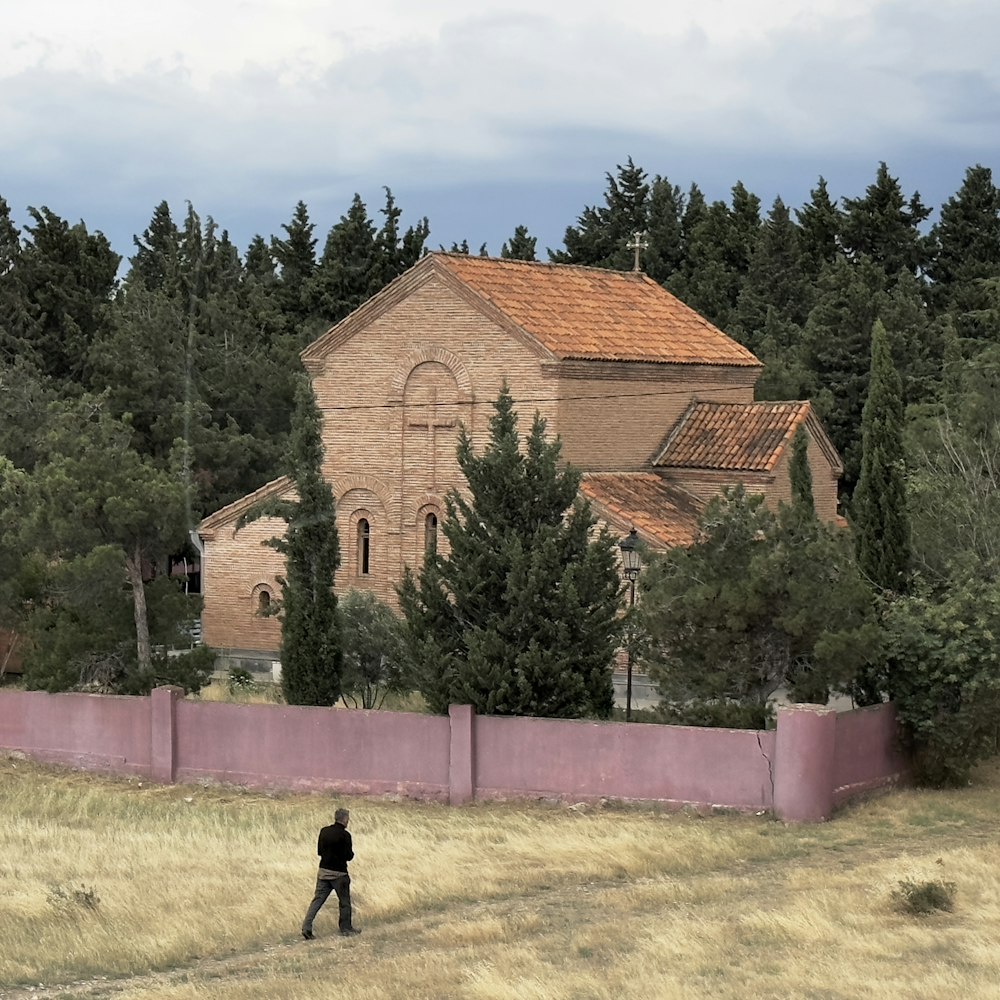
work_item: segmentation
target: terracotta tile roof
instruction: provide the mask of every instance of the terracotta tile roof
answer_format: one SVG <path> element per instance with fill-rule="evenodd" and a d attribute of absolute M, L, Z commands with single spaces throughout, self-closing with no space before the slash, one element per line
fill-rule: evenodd
<path fill-rule="evenodd" d="M 722 403 L 696 402 L 691 405 L 668 436 L 664 446 L 654 460 L 654 466 L 753 471 L 770 471 L 792 439 L 796 431 L 810 416 L 811 408 L 808 401 L 784 402 Z"/>
<path fill-rule="evenodd" d="M 658 548 L 691 545 L 696 538 L 699 518 L 705 506 L 703 501 L 689 493 L 664 481 L 662 477 L 654 473 L 588 473 L 582 477 L 580 492 L 594 504 L 595 513 L 615 522 L 624 530 L 633 526 L 644 540 Z"/>
<path fill-rule="evenodd" d="M 712 365 L 760 366 L 756 357 L 644 274 L 581 267 L 437 253 L 430 255 L 435 263 L 451 274 L 560 359 L 578 359 Z"/>

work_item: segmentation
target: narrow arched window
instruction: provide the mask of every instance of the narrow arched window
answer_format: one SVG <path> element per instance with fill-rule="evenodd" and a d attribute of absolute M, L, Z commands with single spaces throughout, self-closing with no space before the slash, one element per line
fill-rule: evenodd
<path fill-rule="evenodd" d="M 370 526 L 367 519 L 362 518 L 357 521 L 357 575 L 368 575 L 370 571 L 370 558 L 371 548 Z"/>
<path fill-rule="evenodd" d="M 426 515 L 424 523 L 424 546 L 425 552 L 431 552 L 436 551 L 438 522 L 437 516 L 433 511 Z"/>
<path fill-rule="evenodd" d="M 266 590 L 261 590 L 258 595 L 257 610 L 258 615 L 266 615 L 270 609 L 271 603 L 271 594 Z"/>

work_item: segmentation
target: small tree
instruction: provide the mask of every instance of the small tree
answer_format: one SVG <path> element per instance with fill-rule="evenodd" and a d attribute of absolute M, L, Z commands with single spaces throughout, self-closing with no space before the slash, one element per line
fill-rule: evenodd
<path fill-rule="evenodd" d="M 401 638 L 401 623 L 393 611 L 370 592 L 351 589 L 340 599 L 339 604 L 342 631 L 343 653 L 342 695 L 343 701 L 365 709 L 377 709 L 381 707 L 387 695 L 403 689 L 403 654 Z"/>
<path fill-rule="evenodd" d="M 545 440 L 545 422 L 537 413 L 522 453 L 518 445 L 517 420 L 510 391 L 504 385 L 490 422 L 490 441 L 481 455 L 475 454 L 470 438 L 463 428 L 458 449 L 458 461 L 468 483 L 468 493 L 449 493 L 442 529 L 449 552 L 429 551 L 418 579 L 408 571 L 398 591 L 406 623 L 407 656 L 419 688 L 433 711 L 444 712 L 450 703 L 470 703 L 482 714 L 570 717 L 609 715 L 613 704 L 611 670 L 619 636 L 620 582 L 616 567 L 613 541 L 606 530 L 594 535 L 595 522 L 588 505 L 576 499 L 581 475 L 570 467 L 560 467 L 560 443 Z"/>
<path fill-rule="evenodd" d="M 644 575 L 641 613 L 652 644 L 648 669 L 663 698 L 662 710 L 670 720 L 689 724 L 764 727 L 768 718 L 768 700 L 779 687 L 786 687 L 795 700 L 825 702 L 830 689 L 843 689 L 877 645 L 877 631 L 871 619 L 871 596 L 856 572 L 848 538 L 818 521 L 813 511 L 798 504 L 783 507 L 776 516 L 765 507 L 761 496 L 750 496 L 740 486 L 710 504 L 702 520 L 700 538 L 689 548 L 678 548 L 653 561 Z"/>
<path fill-rule="evenodd" d="M 238 521 L 238 527 L 262 517 L 279 517 L 288 524 L 284 536 L 271 538 L 263 542 L 285 556 L 287 570 L 279 579 L 282 595 L 275 609 L 281 620 L 282 687 L 287 704 L 331 706 L 341 697 L 342 647 L 334 584 L 340 557 L 333 493 L 322 474 L 323 446 L 321 436 L 321 417 L 309 382 L 303 378 L 296 391 L 296 406 L 290 438 L 288 460 L 298 500 L 268 500 L 255 506 Z"/>

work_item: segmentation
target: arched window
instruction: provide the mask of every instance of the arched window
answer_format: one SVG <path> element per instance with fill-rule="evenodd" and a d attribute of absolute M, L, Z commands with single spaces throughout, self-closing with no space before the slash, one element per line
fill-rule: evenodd
<path fill-rule="evenodd" d="M 430 511 L 426 516 L 424 522 L 424 548 L 425 552 L 432 552 L 436 550 L 437 544 L 438 519 L 436 513 Z"/>
<path fill-rule="evenodd" d="M 370 571 L 371 541 L 369 520 L 362 518 L 357 521 L 357 575 L 369 575 Z"/>
<path fill-rule="evenodd" d="M 266 590 L 262 589 L 258 594 L 257 609 L 257 613 L 260 615 L 266 615 L 270 609 L 271 603 L 271 594 Z"/>

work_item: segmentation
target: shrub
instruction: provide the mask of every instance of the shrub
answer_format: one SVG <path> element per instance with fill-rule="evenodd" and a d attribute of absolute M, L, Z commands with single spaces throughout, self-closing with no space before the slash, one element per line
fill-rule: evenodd
<path fill-rule="evenodd" d="M 933 787 L 954 786 L 967 783 L 972 767 L 995 752 L 997 719 L 1000 715 L 1000 652 L 995 637 L 1000 634 L 1000 587 L 979 581 L 956 580 L 941 594 L 918 588 L 911 596 L 897 599 L 888 606 L 884 619 L 887 639 L 889 689 L 913 752 L 919 782 Z"/>
<path fill-rule="evenodd" d="M 954 899 L 957 887 L 955 883 L 937 880 L 919 881 L 903 879 L 892 893 L 893 902 L 901 912 L 911 915 L 925 915 L 938 911 L 951 912 L 954 908 Z"/>
<path fill-rule="evenodd" d="M 227 681 L 227 686 L 230 694 L 250 693 L 257 687 L 250 672 L 242 668 L 236 667 L 231 667 L 228 672 Z"/>

